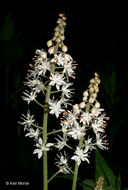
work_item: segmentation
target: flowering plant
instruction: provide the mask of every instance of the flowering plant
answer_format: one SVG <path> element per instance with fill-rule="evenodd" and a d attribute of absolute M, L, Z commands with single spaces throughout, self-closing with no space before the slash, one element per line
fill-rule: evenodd
<path fill-rule="evenodd" d="M 48 184 L 57 174 L 62 173 L 66 174 L 70 172 L 73 176 L 73 182 L 72 189 L 75 190 L 76 188 L 78 172 L 79 167 L 82 161 L 89 163 L 89 153 L 98 146 L 101 149 L 107 149 L 107 141 L 104 134 L 105 133 L 106 121 L 108 118 L 104 112 L 104 109 L 100 109 L 100 104 L 97 100 L 97 94 L 99 90 L 100 79 L 98 74 L 94 72 L 94 77 L 90 81 L 89 86 L 87 90 L 83 92 L 83 99 L 81 103 L 73 105 L 71 103 L 71 98 L 75 90 L 72 88 L 73 82 L 72 82 L 75 77 L 75 73 L 74 71 L 77 65 L 70 55 L 66 53 L 68 49 L 64 42 L 64 34 L 66 23 L 66 18 L 63 14 L 59 14 L 59 19 L 58 19 L 53 38 L 47 42 L 48 49 L 47 53 L 45 50 L 41 49 L 36 50 L 34 58 L 34 64 L 30 64 L 30 68 L 27 75 L 26 80 L 24 83 L 28 88 L 30 90 L 25 90 L 22 97 L 25 102 L 29 103 L 34 102 L 43 109 L 43 124 L 38 125 L 35 119 L 35 115 L 31 115 L 30 110 L 27 111 L 27 115 L 22 114 L 21 121 L 19 123 L 24 126 L 24 131 L 27 132 L 25 136 L 32 138 L 34 138 L 35 146 L 36 147 L 32 154 L 37 154 L 39 160 L 43 156 L 43 180 L 44 190 L 48 190 Z M 53 147 L 57 148 L 59 153 L 57 153 L 56 163 L 55 163 L 59 170 L 48 180 L 48 173 L 47 152 L 51 150 Z M 48 115 L 51 114 L 58 118 L 61 116 L 60 121 L 60 129 L 55 129 L 52 131 L 48 131 Z M 48 136 L 58 134 L 55 142 L 49 142 Z M 75 165 L 74 170 L 70 167 L 69 162 L 71 161 L 75 161 Z M 43 95 L 44 99 L 44 103 L 39 102 L 38 96 Z M 73 154 L 70 156 L 66 153 L 67 148 L 71 150 Z M 70 112 L 68 109 L 69 105 L 71 107 Z"/>

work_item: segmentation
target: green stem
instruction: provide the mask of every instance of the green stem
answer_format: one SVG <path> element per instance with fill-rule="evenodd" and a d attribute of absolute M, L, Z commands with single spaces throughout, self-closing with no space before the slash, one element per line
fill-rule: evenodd
<path fill-rule="evenodd" d="M 44 129 L 40 126 L 36 125 L 32 123 L 32 126 L 37 128 L 41 130 L 42 130 Z"/>
<path fill-rule="evenodd" d="M 77 163 L 77 161 L 75 161 L 75 166 L 74 173 L 72 186 L 72 190 L 76 190 L 77 181 L 78 175 L 78 167 L 79 167 Z M 83 140 L 83 136 L 79 141 L 79 143 L 78 147 L 81 148 L 82 146 Z"/>
<path fill-rule="evenodd" d="M 44 108 L 44 106 L 35 99 L 34 100 L 40 107 Z"/>
<path fill-rule="evenodd" d="M 60 173 L 60 170 L 56 172 L 48 181 L 48 183 L 55 177 Z"/>
<path fill-rule="evenodd" d="M 50 97 L 51 89 L 51 85 L 48 85 L 47 90 L 47 92 L 45 98 L 44 107 L 43 122 L 43 141 L 45 145 L 47 142 L 47 131 L 48 115 L 48 102 Z M 44 151 L 43 154 L 43 183 L 44 187 L 43 190 L 48 190 L 48 173 L 47 158 L 47 151 Z M 51 73 L 53 73 L 55 69 L 55 65 L 54 63 L 52 64 Z M 56 46 L 56 52 L 54 53 L 57 53 L 58 49 L 58 43 Z"/>
<path fill-rule="evenodd" d="M 78 165 L 76 160 L 75 164 L 74 175 L 73 179 L 72 190 L 76 190 L 77 181 L 78 175 Z M 79 143 L 78 147 L 81 148 L 82 148 L 83 138 L 84 140 L 83 136 L 79 141 Z M 86 106 L 86 107 L 85 111 L 88 112 L 89 112 L 90 107 L 90 103 L 89 102 Z"/>
<path fill-rule="evenodd" d="M 62 92 L 62 90 L 57 90 L 59 91 L 51 91 L 51 94 L 56 93 Z"/>
<path fill-rule="evenodd" d="M 61 128 L 60 130 L 58 130 L 47 133 L 47 135 L 56 134 L 54 133 L 62 132 Z"/>

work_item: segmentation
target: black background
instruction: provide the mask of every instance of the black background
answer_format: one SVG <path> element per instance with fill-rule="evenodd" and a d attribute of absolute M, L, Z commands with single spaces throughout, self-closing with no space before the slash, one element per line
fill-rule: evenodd
<path fill-rule="evenodd" d="M 42 161 L 32 155 L 33 147 L 33 141 L 24 137 L 24 133 L 17 123 L 22 113 L 25 113 L 27 106 L 21 99 L 23 88 L 23 82 L 27 72 L 28 66 L 32 59 L 35 50 L 41 48 L 47 49 L 46 42 L 53 37 L 53 32 L 59 13 L 64 13 L 67 18 L 67 24 L 65 36 L 66 38 L 65 43 L 68 47 L 70 54 L 78 64 L 76 71 L 75 87 L 76 91 L 74 98 L 74 102 L 80 102 L 81 100 L 83 91 L 87 88 L 88 83 L 94 72 L 99 72 L 102 81 L 98 98 L 110 119 L 107 130 L 107 135 L 110 143 L 108 151 L 101 153 L 107 161 L 109 167 L 113 170 L 115 175 L 121 174 L 122 188 L 128 187 L 128 159 L 127 148 L 128 144 L 127 140 L 128 124 L 127 126 L 128 102 L 127 84 L 128 78 L 127 70 L 128 58 L 128 15 L 124 4 L 123 6 L 115 4 L 114 6 L 106 4 L 91 4 L 72 3 L 69 7 L 69 3 L 63 2 L 56 3 L 52 2 L 47 3 L 42 1 L 42 3 L 38 2 L 32 2 L 28 5 L 20 2 L 13 5 L 11 4 L 9 8 L 6 5 L 1 7 L 0 18 L 0 97 L 1 119 L 0 121 L 1 145 L 0 177 L 1 185 L 5 186 L 6 181 L 26 181 L 30 182 L 30 186 L 24 186 L 23 189 L 42 189 Z M 85 165 L 85 173 L 81 171 L 81 178 L 93 178 L 94 172 L 94 160 L 92 157 L 92 165 Z M 50 172 L 55 171 L 53 159 L 54 155 L 50 154 Z M 56 187 L 65 183 L 64 179 L 58 180 L 52 184 Z M 50 127 L 54 119 L 52 118 L 49 122 Z M 66 181 L 70 189 L 70 182 Z M 54 187 L 51 184 L 50 188 Z M 32 109 L 36 109 L 34 106 Z M 16 188 L 22 188 L 18 186 Z"/>

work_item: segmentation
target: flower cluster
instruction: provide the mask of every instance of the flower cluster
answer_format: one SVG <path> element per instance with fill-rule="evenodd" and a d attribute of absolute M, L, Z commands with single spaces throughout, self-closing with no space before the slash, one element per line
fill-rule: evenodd
<path fill-rule="evenodd" d="M 94 72 L 94 77 L 90 81 L 89 85 L 88 90 L 84 91 L 83 95 L 83 99 L 81 103 L 73 105 L 70 102 L 73 93 L 72 82 L 75 77 L 75 71 L 77 65 L 73 60 L 71 56 L 67 53 L 67 47 L 64 43 L 65 38 L 64 34 L 66 23 L 66 17 L 62 14 L 60 14 L 58 19 L 53 38 L 47 42 L 48 50 L 46 51 L 43 49 L 38 49 L 35 51 L 35 55 L 33 59 L 33 63 L 29 64 L 30 68 L 26 77 L 26 81 L 24 83 L 27 87 L 22 96 L 23 100 L 29 104 L 33 101 L 35 103 L 43 109 L 43 124 L 39 125 L 35 118 L 35 115 L 32 115 L 28 109 L 27 115 L 22 114 L 21 120 L 23 120 L 18 123 L 24 126 L 24 131 L 27 131 L 26 137 L 34 138 L 35 146 L 36 147 L 33 154 L 37 154 L 39 160 L 43 156 L 44 176 L 47 175 L 46 168 L 47 156 L 47 152 L 53 147 L 57 148 L 60 153 L 57 156 L 56 166 L 60 169 L 58 172 L 67 173 L 73 173 L 68 161 L 74 160 L 78 167 L 83 160 L 89 163 L 89 153 L 97 147 L 101 149 L 107 149 L 107 143 L 105 132 L 106 124 L 106 120 L 109 119 L 104 112 L 104 109 L 100 108 L 100 104 L 97 100 L 97 94 L 99 90 L 100 79 L 98 74 Z M 48 114 L 55 115 L 58 119 L 61 114 L 60 122 L 61 128 L 50 132 L 47 127 Z M 60 133 L 60 135 L 56 136 L 56 142 L 47 142 L 49 135 Z M 71 157 L 67 157 L 66 148 L 70 149 L 73 153 Z M 67 110 L 69 105 L 73 107 L 71 111 Z M 47 180 L 43 182 L 47 184 Z M 43 104 L 40 100 L 44 101 Z M 64 150 L 62 153 L 60 151 Z M 41 95 L 43 95 L 43 99 Z"/>
<path fill-rule="evenodd" d="M 77 66 L 70 55 L 66 53 L 67 48 L 64 44 L 64 31 L 66 24 L 66 18 L 63 14 L 59 14 L 60 18 L 57 21 L 57 26 L 55 29 L 54 37 L 47 42 L 48 52 L 43 49 L 38 49 L 35 51 L 35 55 L 33 59 L 33 63 L 29 65 L 30 69 L 28 71 L 24 84 L 28 88 L 23 93 L 22 99 L 28 103 L 34 102 L 41 107 L 45 109 L 47 104 L 47 110 L 44 110 L 44 112 L 46 111 L 50 114 L 54 114 L 58 118 L 62 112 L 66 111 L 68 105 L 70 105 L 70 99 L 72 96 L 73 91 L 72 87 L 73 83 L 69 81 L 75 78 L 75 74 L 74 70 Z M 23 115 L 21 116 L 22 121 L 18 122 L 24 126 L 24 130 L 28 132 L 25 136 L 35 139 L 36 143 L 36 147 L 39 147 L 32 153 L 38 153 L 38 158 L 42 157 L 42 151 L 49 151 L 52 143 L 44 144 L 42 137 L 43 130 L 43 126 L 38 126 L 38 125 L 34 118 L 35 116 L 30 114 L 30 112 L 28 109 L 27 116 Z M 44 103 L 40 102 L 39 94 L 43 95 L 45 100 Z"/>
<path fill-rule="evenodd" d="M 100 81 L 98 73 L 94 73 L 94 78 L 90 80 L 89 89 L 84 92 L 83 95 L 83 102 L 74 105 L 72 111 L 68 111 L 63 113 L 63 117 L 61 120 L 61 122 L 63 137 L 59 136 L 59 139 L 57 139 L 56 147 L 60 150 L 64 148 L 64 147 L 68 147 L 71 149 L 75 150 L 74 155 L 70 158 L 73 160 L 77 161 L 78 167 L 82 161 L 87 161 L 89 164 L 89 158 L 88 154 L 94 149 L 97 147 L 101 149 L 108 149 L 107 146 L 108 144 L 106 138 L 105 132 L 106 124 L 106 120 L 108 120 L 109 119 L 104 112 L 104 109 L 100 108 L 100 104 L 96 99 L 99 88 Z M 71 139 L 74 139 L 76 142 L 76 146 L 75 148 L 71 147 Z"/>

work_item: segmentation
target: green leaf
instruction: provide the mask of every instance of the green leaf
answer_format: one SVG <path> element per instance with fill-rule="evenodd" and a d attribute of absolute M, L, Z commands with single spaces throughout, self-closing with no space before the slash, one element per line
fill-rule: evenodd
<path fill-rule="evenodd" d="M 96 182 L 97 180 L 100 176 L 104 176 L 104 181 L 103 188 L 104 186 L 103 190 L 120 190 L 121 186 L 121 180 L 120 175 L 117 177 L 115 176 L 113 172 L 109 167 L 107 164 L 107 163 L 98 151 L 95 151 L 95 162 L 96 166 L 95 175 Z"/>
<path fill-rule="evenodd" d="M 114 187 L 116 182 L 116 177 L 113 173 L 113 172 L 108 166 L 106 162 L 99 152 L 97 151 L 95 151 L 95 161 L 96 167 L 95 174 L 96 182 L 100 176 L 104 176 L 104 187 L 109 186 L 110 186 Z"/>
<path fill-rule="evenodd" d="M 79 183 L 83 188 L 83 190 L 94 190 L 96 184 L 94 183 L 96 182 L 91 179 L 87 179 L 83 181 L 81 182 L 83 183 Z"/>

